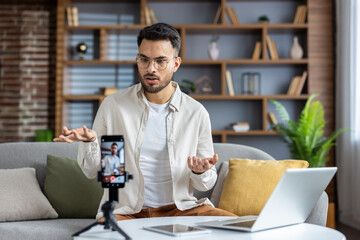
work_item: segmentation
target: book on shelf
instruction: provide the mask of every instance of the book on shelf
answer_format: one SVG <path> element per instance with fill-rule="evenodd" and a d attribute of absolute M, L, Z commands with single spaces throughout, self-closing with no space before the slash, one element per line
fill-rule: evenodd
<path fill-rule="evenodd" d="M 305 83 L 307 76 L 307 71 L 304 71 L 302 75 L 303 76 L 295 76 L 293 77 L 289 86 L 287 94 L 290 95 L 300 95 L 302 91 L 305 84 Z"/>
<path fill-rule="evenodd" d="M 152 21 L 152 24 L 158 23 L 158 20 L 153 9 L 151 8 L 149 8 L 151 21 Z"/>
<path fill-rule="evenodd" d="M 266 40 L 268 49 L 269 50 L 270 58 L 273 59 L 278 59 L 278 53 L 276 47 L 275 42 L 271 41 L 271 40 L 270 36 L 266 36 Z"/>
<path fill-rule="evenodd" d="M 278 53 L 276 45 L 277 44 L 273 41 L 271 41 L 271 45 L 273 49 L 275 56 L 274 60 L 275 59 L 279 59 Z"/>
<path fill-rule="evenodd" d="M 150 25 L 153 24 L 158 23 L 158 20 L 153 9 L 147 6 L 145 6 L 144 11 L 144 17 L 145 23 L 146 25 Z"/>
<path fill-rule="evenodd" d="M 79 26 L 79 25 L 78 8 L 76 7 L 66 7 L 66 14 L 68 25 L 69 26 Z"/>
<path fill-rule="evenodd" d="M 104 96 L 108 96 L 112 94 L 117 92 L 118 91 L 117 87 L 105 87 L 100 89 Z"/>
<path fill-rule="evenodd" d="M 299 24 L 304 24 L 306 21 L 307 11 L 307 7 L 305 4 L 302 9 L 301 16 L 300 14 Z"/>
<path fill-rule="evenodd" d="M 304 71 L 300 79 L 297 84 L 294 95 L 301 95 L 301 93 L 305 84 L 305 83 L 307 76 L 307 71 Z"/>
<path fill-rule="evenodd" d="M 72 14 L 73 26 L 79 26 L 79 21 L 78 12 L 78 8 L 76 7 L 72 7 Z"/>
<path fill-rule="evenodd" d="M 296 24 L 301 24 L 305 23 L 306 19 L 307 11 L 307 6 L 305 5 L 301 5 L 297 7 L 293 23 Z"/>
<path fill-rule="evenodd" d="M 73 26 L 72 13 L 72 8 L 70 7 L 66 7 L 66 14 L 67 18 L 68 26 Z"/>
<path fill-rule="evenodd" d="M 231 24 L 240 24 L 240 21 L 239 21 L 235 12 L 233 8 L 228 6 L 225 7 L 226 13 L 227 13 L 230 20 Z"/>
<path fill-rule="evenodd" d="M 259 41 L 257 41 L 255 45 L 254 50 L 252 56 L 252 60 L 256 60 L 260 59 L 261 53 L 261 42 Z"/>
<path fill-rule="evenodd" d="M 235 95 L 235 91 L 234 90 L 232 78 L 231 73 L 229 70 L 226 70 L 226 79 L 228 91 L 230 96 L 234 96 Z"/>
<path fill-rule="evenodd" d="M 217 24 L 220 18 L 222 10 L 222 6 L 220 5 L 217 10 L 213 24 Z"/>
<path fill-rule="evenodd" d="M 145 17 L 145 21 L 146 25 L 151 25 L 151 22 L 150 11 L 149 7 L 145 6 L 144 13 Z"/>
<path fill-rule="evenodd" d="M 231 123 L 228 127 L 236 132 L 246 132 L 250 130 L 250 127 L 249 123 L 245 122 L 239 122 L 235 123 Z"/>
<path fill-rule="evenodd" d="M 296 10 L 296 11 L 293 22 L 294 24 L 298 24 L 297 23 L 300 17 L 301 8 L 300 7 L 302 6 L 298 6 Z"/>
<path fill-rule="evenodd" d="M 298 83 L 299 82 L 301 77 L 297 76 L 294 76 L 292 79 L 288 89 L 287 95 L 295 95 L 295 93 Z"/>
<path fill-rule="evenodd" d="M 236 14 L 234 9 L 232 7 L 226 6 L 225 7 L 225 15 L 226 13 L 228 17 L 231 24 L 240 24 L 240 22 Z M 219 20 L 222 13 L 222 6 L 220 5 L 217 10 L 214 20 L 213 24 L 217 24 Z"/>
<path fill-rule="evenodd" d="M 269 121 L 271 125 L 275 125 L 278 124 L 278 121 L 274 113 L 272 112 L 268 112 L 267 116 Z"/>

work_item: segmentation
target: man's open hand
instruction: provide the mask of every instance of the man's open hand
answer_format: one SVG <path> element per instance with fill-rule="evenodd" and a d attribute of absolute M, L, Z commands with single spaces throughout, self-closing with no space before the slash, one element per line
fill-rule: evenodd
<path fill-rule="evenodd" d="M 206 159 L 196 158 L 194 155 L 191 159 L 190 155 L 188 158 L 188 165 L 190 169 L 191 170 L 196 174 L 200 174 L 210 169 L 217 163 L 218 159 L 218 155 L 217 154 L 213 154 L 215 155 L 211 158 L 204 158 Z"/>
<path fill-rule="evenodd" d="M 63 127 L 62 131 L 62 135 L 61 135 L 58 137 L 53 139 L 53 141 L 58 142 L 64 142 L 71 143 L 80 141 L 87 142 L 94 142 L 97 136 L 96 132 L 94 130 L 88 129 L 85 125 L 81 128 L 78 128 L 70 130 L 65 126 Z"/>

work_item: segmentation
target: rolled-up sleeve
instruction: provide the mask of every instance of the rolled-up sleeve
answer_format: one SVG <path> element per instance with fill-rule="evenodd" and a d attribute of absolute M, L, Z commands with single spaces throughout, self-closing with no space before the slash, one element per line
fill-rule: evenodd
<path fill-rule="evenodd" d="M 103 104 L 101 104 L 94 121 L 93 128 L 97 135 L 97 139 L 93 142 L 80 142 L 79 146 L 77 158 L 78 163 L 84 174 L 89 178 L 94 178 L 97 176 L 97 172 L 101 169 L 100 165 L 101 161 L 100 162 L 101 157 L 100 144 L 101 136 L 106 134 L 106 129 L 107 129 L 104 118 L 106 110 L 107 105 L 104 100 Z"/>
<path fill-rule="evenodd" d="M 97 171 L 101 170 L 100 169 L 100 150 L 99 145 L 97 139 L 93 142 L 81 142 L 79 146 L 77 160 L 80 167 L 85 175 L 86 176 L 91 179 L 97 177 Z"/>
<path fill-rule="evenodd" d="M 198 190 L 201 191 L 205 191 L 209 190 L 215 185 L 217 177 L 217 175 L 215 167 L 214 167 L 210 169 L 201 174 L 194 174 L 192 171 L 190 177 L 193 187 Z"/>

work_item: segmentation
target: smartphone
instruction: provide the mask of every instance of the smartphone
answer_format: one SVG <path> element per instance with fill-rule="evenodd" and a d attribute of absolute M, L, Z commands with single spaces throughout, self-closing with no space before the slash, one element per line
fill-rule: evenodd
<path fill-rule="evenodd" d="M 121 188 L 125 186 L 125 143 L 123 135 L 105 135 L 101 137 L 101 164 L 100 162 L 101 170 L 101 180 L 103 188 L 108 188 L 112 187 Z"/>
<path fill-rule="evenodd" d="M 179 224 L 171 224 L 169 225 L 154 226 L 148 227 L 142 227 L 146 230 L 152 231 L 154 232 L 161 233 L 173 236 L 179 237 L 186 236 L 190 236 L 203 234 L 207 234 L 211 233 L 211 230 L 206 229 L 197 227 L 193 227 L 185 225 Z"/>

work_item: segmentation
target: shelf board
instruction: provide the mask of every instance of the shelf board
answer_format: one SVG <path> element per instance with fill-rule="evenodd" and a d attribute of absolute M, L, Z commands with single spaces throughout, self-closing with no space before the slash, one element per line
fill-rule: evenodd
<path fill-rule="evenodd" d="M 308 23 L 302 24 L 285 23 L 271 24 L 262 24 L 257 24 L 177 24 L 171 25 L 176 28 L 180 28 L 192 30 L 193 29 L 197 30 L 201 29 L 205 30 L 230 29 L 247 29 L 254 30 L 266 28 L 277 29 L 308 29 Z M 132 25 L 90 25 L 68 26 L 65 27 L 66 30 L 78 30 L 85 29 L 89 30 L 94 29 L 92 30 L 107 29 L 133 29 L 137 30 L 145 27 L 148 25 L 134 24 Z"/>
<path fill-rule="evenodd" d="M 65 59 L 64 64 L 70 65 L 77 64 L 85 64 L 83 65 L 90 64 L 136 64 L 136 61 L 134 60 L 66 60 Z"/>
<path fill-rule="evenodd" d="M 255 130 L 251 130 L 246 132 L 236 132 L 232 130 L 215 130 L 217 131 L 212 131 L 212 135 L 262 135 L 260 136 L 267 135 L 276 135 L 276 132 L 272 131 Z"/>
<path fill-rule="evenodd" d="M 66 101 L 78 100 L 89 101 L 98 100 L 96 101 L 101 101 L 106 97 L 103 95 L 72 95 L 68 94 L 70 95 L 63 95 L 63 99 Z"/>
<path fill-rule="evenodd" d="M 270 29 L 306 29 L 308 28 L 308 24 L 307 23 L 301 24 L 285 23 L 282 23 L 278 24 L 267 24 L 266 27 Z"/>
<path fill-rule="evenodd" d="M 207 59 L 209 60 L 189 60 L 185 59 L 181 62 L 184 64 L 199 64 L 206 65 L 215 64 L 219 64 L 219 65 L 223 63 L 228 64 L 266 64 L 264 65 L 271 64 L 308 64 L 310 60 L 306 59 L 295 60 L 293 59 L 280 59 L 276 60 L 266 59 L 255 60 L 249 59 L 231 59 L 213 60 Z"/>
<path fill-rule="evenodd" d="M 65 29 L 68 30 L 80 30 L 85 29 L 89 30 L 94 29 L 92 30 L 109 29 L 131 29 L 131 30 L 135 29 L 135 30 L 144 28 L 147 25 L 134 24 L 132 25 L 88 25 L 70 26 L 66 26 Z"/>
<path fill-rule="evenodd" d="M 191 97 L 198 100 L 262 100 L 275 99 L 282 100 L 280 99 L 287 100 L 307 100 L 310 96 L 306 94 L 302 95 L 288 95 L 284 94 L 274 95 L 237 95 L 233 96 L 227 95 L 222 95 L 218 94 L 218 95 L 213 94 L 209 95 L 204 94 L 202 95 L 190 94 Z"/>

